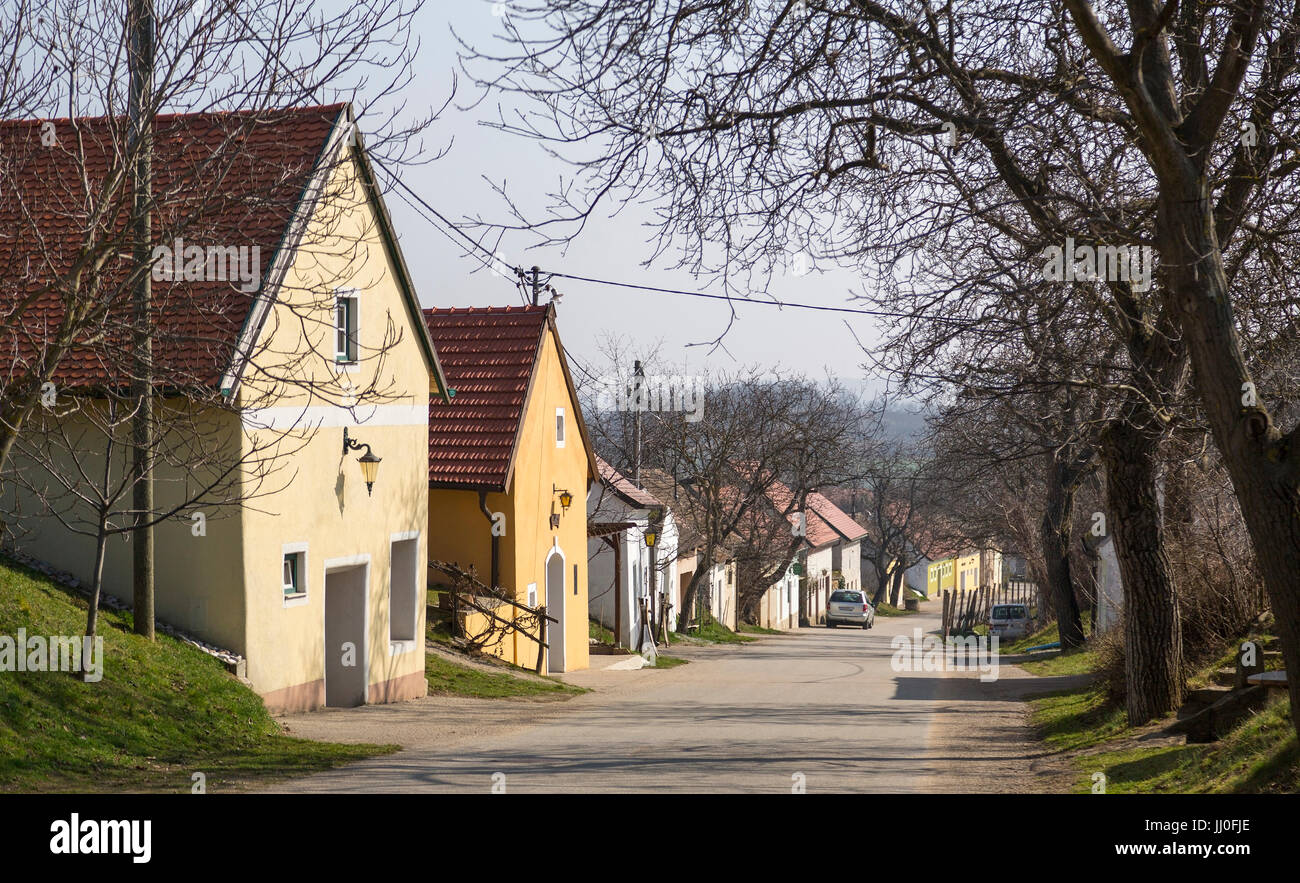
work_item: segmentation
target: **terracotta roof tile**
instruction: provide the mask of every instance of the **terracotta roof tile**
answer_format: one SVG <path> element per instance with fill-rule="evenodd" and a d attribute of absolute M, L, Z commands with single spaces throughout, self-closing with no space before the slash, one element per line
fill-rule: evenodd
<path fill-rule="evenodd" d="M 523 414 L 530 379 L 549 307 L 523 307 L 425 309 L 424 317 L 448 383 L 456 393 L 449 403 L 436 398 L 430 402 L 429 475 L 430 484 L 504 491 L 514 444 Z"/>
<path fill-rule="evenodd" d="M 155 244 L 170 244 L 178 233 L 188 246 L 258 247 L 263 280 L 329 136 L 345 104 L 269 111 L 161 115 L 156 118 L 153 192 L 159 203 L 153 222 Z M 0 349 L 9 363 L 1 367 L 19 376 L 60 325 L 65 310 L 58 290 L 43 292 L 18 321 L 10 317 L 20 298 L 68 274 L 91 219 L 81 177 L 84 171 L 92 191 L 101 185 L 120 158 L 125 129 L 122 118 L 0 121 L 0 265 Z M 215 385 L 229 366 L 241 330 L 258 291 L 243 292 L 238 281 L 153 281 L 156 377 L 163 386 Z M 106 342 L 93 346 L 84 340 L 63 359 L 54 380 L 67 387 L 123 380 L 118 355 L 129 350 L 129 294 L 125 285 L 128 261 L 109 262 L 99 279 L 101 297 L 119 299 L 124 307 L 111 311 Z M 103 220 L 116 249 L 128 250 L 125 210 Z M 58 141 L 46 147 L 40 137 L 48 121 Z M 125 209 L 130 193 L 116 201 Z"/>
<path fill-rule="evenodd" d="M 634 483 L 597 455 L 596 460 L 598 469 L 602 478 L 611 489 L 633 505 L 643 508 L 663 508 L 664 504 L 652 494 L 640 488 Z"/>

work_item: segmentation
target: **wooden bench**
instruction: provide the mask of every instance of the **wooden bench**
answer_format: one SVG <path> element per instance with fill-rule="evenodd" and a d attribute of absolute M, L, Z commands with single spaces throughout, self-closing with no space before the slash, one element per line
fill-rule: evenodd
<path fill-rule="evenodd" d="M 1255 674 L 1248 676 L 1247 680 L 1248 684 L 1274 689 L 1288 690 L 1288 681 L 1286 671 L 1282 670 L 1280 671 L 1269 671 Z"/>

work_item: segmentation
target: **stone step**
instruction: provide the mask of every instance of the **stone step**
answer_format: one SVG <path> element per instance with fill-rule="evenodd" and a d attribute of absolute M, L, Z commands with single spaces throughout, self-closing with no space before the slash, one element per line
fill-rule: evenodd
<path fill-rule="evenodd" d="M 1237 674 L 1235 667 L 1225 667 L 1217 669 L 1211 677 L 1211 681 L 1215 684 L 1230 687 L 1235 686 L 1236 682 Z"/>
<path fill-rule="evenodd" d="M 1186 703 L 1204 706 L 1208 706 L 1213 704 L 1228 695 L 1233 690 L 1228 686 L 1217 686 L 1190 690 L 1186 697 Z"/>

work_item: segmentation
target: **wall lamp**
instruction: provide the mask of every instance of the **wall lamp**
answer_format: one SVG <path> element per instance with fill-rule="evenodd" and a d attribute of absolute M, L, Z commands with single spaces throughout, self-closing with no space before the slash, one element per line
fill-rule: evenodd
<path fill-rule="evenodd" d="M 345 426 L 343 437 L 343 452 L 345 456 L 350 451 L 365 448 L 365 453 L 358 460 L 367 489 L 368 496 L 372 494 L 372 489 L 377 477 L 378 468 L 383 458 L 375 456 L 371 450 L 370 445 L 349 437 L 347 428 Z"/>

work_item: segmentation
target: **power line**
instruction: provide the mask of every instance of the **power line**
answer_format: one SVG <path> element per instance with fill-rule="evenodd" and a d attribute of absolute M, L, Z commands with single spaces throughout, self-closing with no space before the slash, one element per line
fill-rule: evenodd
<path fill-rule="evenodd" d="M 881 318 L 917 319 L 957 323 L 965 323 L 971 320 L 965 318 L 930 314 L 899 312 L 813 304 L 800 302 L 759 299 L 630 283 L 547 270 L 548 278 L 563 278 L 587 283 L 648 292 L 726 301 L 733 304 L 739 303 L 869 316 Z M 374 159 L 392 181 L 476 250 L 485 254 L 492 263 L 506 263 L 495 253 L 490 251 L 431 205 L 390 170 L 379 159 Z M 522 279 L 524 271 L 517 267 L 512 269 Z M 428 217 L 417 211 L 427 221 L 433 223 Z M 444 235 L 449 234 L 434 224 Z"/>
<path fill-rule="evenodd" d="M 956 322 L 964 322 L 969 321 L 961 318 L 921 314 L 872 310 L 857 308 L 810 304 L 800 302 L 765 300 L 702 292 L 667 288 L 593 278 L 554 271 L 550 275 L 554 277 L 571 279 L 577 281 L 652 292 L 727 301 L 733 303 L 751 304 L 830 312 L 846 313 L 889 318 L 909 318 Z"/>

